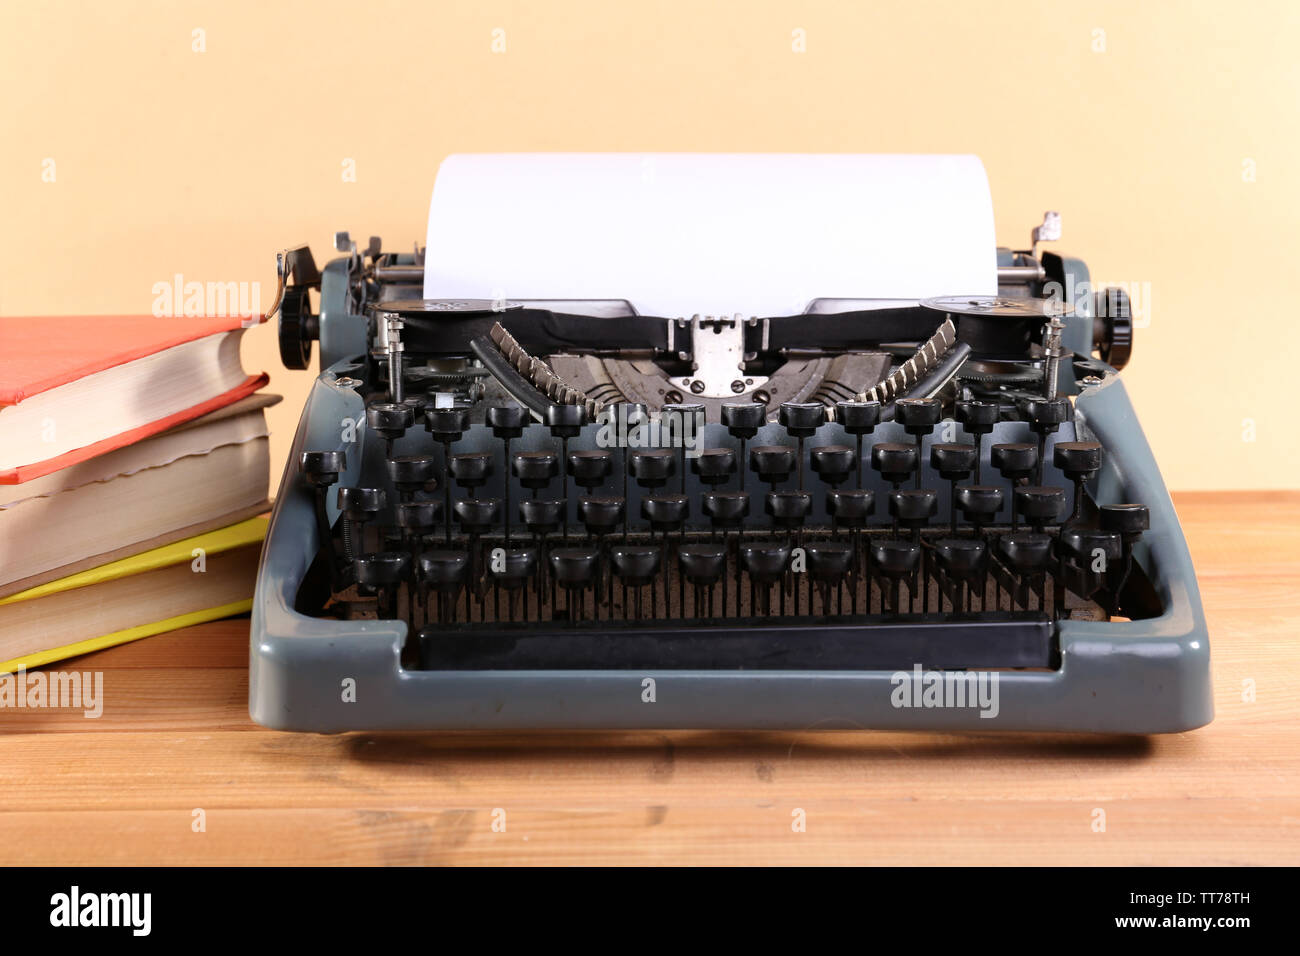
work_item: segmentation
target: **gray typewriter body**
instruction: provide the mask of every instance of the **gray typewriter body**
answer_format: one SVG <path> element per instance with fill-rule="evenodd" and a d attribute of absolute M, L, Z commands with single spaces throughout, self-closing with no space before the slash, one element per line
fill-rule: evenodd
<path fill-rule="evenodd" d="M 418 299 L 421 265 L 416 256 L 382 254 L 374 242 L 367 257 L 352 250 L 318 271 L 307 256 L 285 260 L 281 334 L 286 360 L 302 365 L 311 340 L 319 341 L 321 370 L 302 415 L 272 517 L 258 578 L 250 650 L 250 714 L 260 725 L 298 731 L 482 729 L 894 729 L 1162 733 L 1190 730 L 1212 720 L 1208 637 L 1192 563 L 1171 501 L 1118 373 L 1093 353 L 1118 358 L 1126 330 L 1094 314 L 1104 299 L 1080 295 L 1057 324 L 1059 394 L 1071 398 L 1068 419 L 1041 437 L 1013 409 L 1044 382 L 1052 343 L 1032 327 L 1022 363 L 984 362 L 981 376 L 930 382 L 940 419 L 929 433 L 883 418 L 865 438 L 828 419 L 797 444 L 770 396 L 764 421 L 742 448 L 710 402 L 696 447 L 736 450 L 738 468 L 720 486 L 735 489 L 748 464 L 743 447 L 799 446 L 799 488 L 810 487 L 811 506 L 795 529 L 763 513 L 764 490 L 794 487 L 793 474 L 767 484 L 751 470 L 745 477 L 756 505 L 740 528 L 712 528 L 697 504 L 712 488 L 685 459 L 659 489 L 627 479 L 629 448 L 612 446 L 610 473 L 584 490 L 561 474 L 540 493 L 513 484 L 512 455 L 555 453 L 563 471 L 571 454 L 603 448 L 596 422 L 561 440 L 538 411 L 507 448 L 484 419 L 486 406 L 513 400 L 472 352 L 426 359 L 408 342 L 393 366 L 386 304 Z M 470 535 L 445 512 L 436 523 L 398 541 L 393 509 L 408 498 L 388 480 L 388 459 L 428 454 L 440 475 L 419 498 L 453 505 L 469 496 L 501 501 L 510 516 L 528 496 L 564 497 L 565 527 L 532 535 L 517 517 L 511 542 L 534 550 L 521 598 L 492 579 L 504 529 L 494 524 Z M 1005 487 L 1007 500 L 986 528 L 948 521 L 961 480 L 934 477 L 931 516 L 915 534 L 891 520 L 892 496 L 923 481 L 892 482 L 866 464 L 875 445 L 917 445 L 920 474 L 938 442 L 977 443 L 985 485 Z M 1017 485 L 998 474 L 993 447 L 1037 444 L 1044 461 L 1029 485 L 1064 489 L 1065 508 L 1035 530 L 1053 541 L 1046 572 L 1018 574 L 1000 549 Z M 1056 443 L 1095 442 L 1105 450 L 1100 467 L 1079 481 L 1085 497 L 1076 524 L 1098 534 L 1101 506 L 1130 501 L 1145 505 L 1146 530 L 1102 542 L 1113 563 L 1131 562 L 1123 584 L 1086 566 L 1097 549 L 1084 548 L 1073 569 L 1063 550 L 1073 487 L 1052 456 Z M 858 448 L 849 483 L 872 489 L 877 508 L 856 530 L 835 526 L 811 458 L 819 446 Z M 1038 301 L 1047 282 L 1086 289 L 1089 272 L 1079 260 L 998 250 L 1003 297 Z M 996 674 L 997 708 L 899 704 L 899 690 L 912 676 Z M 790 562 L 754 590 L 747 544 L 853 551 L 843 580 L 817 580 Z M 367 426 L 367 404 L 392 397 L 393 367 L 414 376 L 398 393 L 417 393 L 430 378 L 446 391 L 415 409 L 415 421 L 391 445 Z M 348 576 L 349 555 L 410 552 L 403 585 L 358 590 Z M 464 585 L 442 599 L 418 569 L 426 549 L 473 555 Z M 342 543 L 338 488 L 381 489 L 383 503 L 350 546 Z M 889 541 L 918 542 L 922 581 L 888 576 L 867 552 Z M 997 423 L 977 440 L 952 419 L 957 403 L 976 394 L 1003 407 Z M 953 538 L 978 540 L 983 576 L 966 588 L 939 554 Z M 603 537 L 584 530 L 577 500 L 584 496 L 622 500 L 621 521 Z M 645 498 L 680 488 L 690 516 L 667 531 L 644 520 Z M 685 579 L 684 553 L 691 543 L 722 552 L 720 577 L 700 590 Z M 420 419 L 438 406 L 465 407 L 469 428 L 442 446 Z M 587 591 L 553 589 L 571 549 L 588 547 L 595 575 Z M 491 459 L 491 475 L 469 490 L 448 479 L 447 452 Z M 305 453 L 342 452 L 345 464 L 321 494 L 302 468 Z M 646 579 L 616 575 L 612 561 L 639 543 L 641 557 L 658 562 Z M 808 311 L 871 326 L 861 303 L 818 301 Z M 511 304 L 495 317 L 520 338 L 529 309 Z M 617 324 L 617 302 L 584 310 Z M 900 349 L 859 351 L 892 355 L 897 369 L 919 338 Z M 456 316 L 474 303 L 423 304 Z M 320 296 L 314 316 L 308 288 Z"/>

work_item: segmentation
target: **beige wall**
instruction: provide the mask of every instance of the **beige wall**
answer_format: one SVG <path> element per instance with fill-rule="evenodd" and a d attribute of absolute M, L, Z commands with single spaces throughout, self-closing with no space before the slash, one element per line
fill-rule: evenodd
<path fill-rule="evenodd" d="M 546 2 L 366 3 L 305 2 L 117 3 L 5 3 L 0 10 L 0 313 L 36 315 L 149 311 L 154 283 L 180 273 L 192 281 L 261 281 L 264 306 L 274 291 L 274 251 L 306 241 L 325 259 L 333 230 L 382 235 L 391 247 L 408 248 L 421 237 L 436 164 L 449 152 L 547 150 L 973 152 L 982 156 L 992 184 L 1000 243 L 1021 245 L 1043 209 L 1060 209 L 1067 233 L 1059 248 L 1088 260 L 1096 278 L 1150 285 L 1150 328 L 1140 329 L 1126 379 L 1171 488 L 1300 487 L 1291 382 L 1296 302 L 1288 283 L 1297 270 L 1300 3 L 1292 2 L 1004 3 Z M 273 413 L 276 461 L 283 460 L 311 374 L 280 368 L 273 328 L 258 328 L 246 338 L 247 367 L 267 370 L 287 401 Z M 355 159 L 357 182 L 343 182 L 343 159 Z M 193 52 L 193 30 L 203 29 L 207 52 Z M 491 50 L 495 28 L 504 29 L 505 53 Z M 55 182 L 41 181 L 46 159 L 54 159 Z M 795 52 L 795 30 L 804 30 L 806 52 Z"/>

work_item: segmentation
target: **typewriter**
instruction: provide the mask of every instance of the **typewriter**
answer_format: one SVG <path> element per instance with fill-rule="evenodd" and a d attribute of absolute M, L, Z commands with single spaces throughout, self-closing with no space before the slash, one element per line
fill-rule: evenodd
<path fill-rule="evenodd" d="M 1060 224 L 1050 213 L 1027 251 L 997 250 L 999 294 L 894 302 L 823 297 L 797 315 L 649 316 L 624 300 L 463 300 L 422 298 L 423 256 L 335 235 L 340 255 L 320 269 L 305 246 L 282 254 L 277 309 L 283 363 L 301 370 L 319 346 L 321 371 L 302 415 L 265 544 L 252 620 L 250 714 L 264 726 L 319 732 L 390 729 L 725 729 L 879 728 L 1158 733 L 1190 730 L 1212 719 L 1206 628 L 1190 557 L 1171 502 L 1118 374 L 1130 357 L 1134 325 L 1125 292 L 1106 288 L 1066 299 L 1055 291 L 1090 287 L 1084 262 L 1038 249 Z M 996 682 L 997 709 L 931 705 L 924 688 L 941 704 L 978 679 Z"/>

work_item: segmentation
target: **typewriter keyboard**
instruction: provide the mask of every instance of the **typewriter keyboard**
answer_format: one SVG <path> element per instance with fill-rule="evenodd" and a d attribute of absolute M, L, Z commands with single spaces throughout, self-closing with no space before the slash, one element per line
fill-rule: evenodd
<path fill-rule="evenodd" d="M 325 615 L 406 619 L 411 666 L 444 667 L 772 666 L 877 665 L 890 642 L 926 647 L 929 659 L 959 665 L 1054 666 L 1046 635 L 1060 618 L 1139 617 L 1159 613 L 1158 601 L 1134 553 L 1149 521 L 1140 503 L 1096 504 L 1086 488 L 1103 464 L 1104 448 L 1077 435 L 1069 400 L 961 401 L 946 408 L 936 399 L 819 404 L 723 405 L 719 421 L 705 422 L 701 406 L 668 405 L 652 416 L 642 405 L 608 405 L 593 422 L 582 405 L 550 405 L 541 423 L 522 406 L 442 407 L 420 396 L 398 404 L 370 403 L 359 443 L 343 451 L 304 452 L 299 466 L 312 490 L 323 548 L 314 568 L 321 596 L 309 610 Z M 361 483 L 343 488 L 339 479 L 351 454 L 362 454 Z M 338 522 L 331 527 L 328 504 L 337 506 Z"/>

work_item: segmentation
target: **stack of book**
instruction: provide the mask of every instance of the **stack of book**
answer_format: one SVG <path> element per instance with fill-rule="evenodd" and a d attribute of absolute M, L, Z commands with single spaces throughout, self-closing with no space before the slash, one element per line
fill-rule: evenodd
<path fill-rule="evenodd" d="M 280 398 L 258 391 L 268 383 L 265 375 L 247 375 L 239 360 L 241 328 L 238 318 L 102 317 L 0 319 L 0 672 L 13 671 L 249 609 L 268 503 L 269 449 L 264 410 Z"/>

